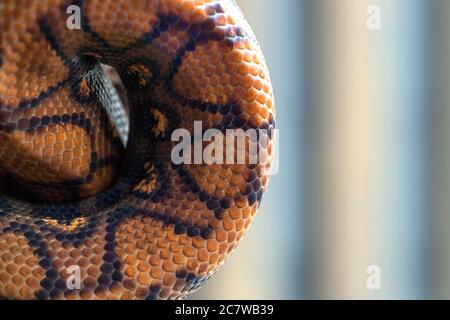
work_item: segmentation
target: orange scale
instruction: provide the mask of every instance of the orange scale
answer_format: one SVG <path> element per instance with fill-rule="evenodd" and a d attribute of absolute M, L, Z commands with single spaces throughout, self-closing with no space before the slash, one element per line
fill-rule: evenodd
<path fill-rule="evenodd" d="M 31 273 L 31 269 L 30 268 L 26 266 L 22 266 L 19 270 L 19 272 L 23 277 L 27 276 Z M 1 277 L 0 276 L 0 281 L 2 281 Z"/>
<path fill-rule="evenodd" d="M 229 244 L 225 241 L 227 241 L 227 237 L 226 239 L 224 239 L 222 243 L 219 244 L 219 254 L 223 255 L 229 252 Z"/>
<path fill-rule="evenodd" d="M 159 266 L 157 267 L 152 267 L 150 270 L 150 275 L 153 279 L 162 280 L 163 278 L 163 272 Z"/>

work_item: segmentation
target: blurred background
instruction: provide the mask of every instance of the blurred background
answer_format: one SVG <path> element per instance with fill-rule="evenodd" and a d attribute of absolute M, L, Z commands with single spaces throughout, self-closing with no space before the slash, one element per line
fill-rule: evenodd
<path fill-rule="evenodd" d="M 272 179 L 255 222 L 243 241 L 225 265 L 192 299 L 349 299 L 407 299 L 450 298 L 450 109 L 450 0 L 237 0 L 259 39 L 271 73 L 277 106 L 277 125 L 280 130 L 279 158 L 280 170 Z M 375 265 L 379 272 L 381 288 L 371 291 L 367 285 L 368 267 Z M 379 9 L 380 30 L 368 27 L 368 19 L 375 17 L 372 5 Z"/>

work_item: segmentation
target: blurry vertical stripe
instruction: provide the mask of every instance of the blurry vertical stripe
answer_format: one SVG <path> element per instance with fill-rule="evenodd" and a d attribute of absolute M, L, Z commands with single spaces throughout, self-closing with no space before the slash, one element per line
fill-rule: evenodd
<path fill-rule="evenodd" d="M 305 263 L 303 259 L 302 246 L 303 224 L 301 207 L 304 193 L 301 188 L 303 162 L 301 146 L 302 135 L 301 114 L 303 106 L 300 101 L 302 84 L 301 79 L 303 60 L 301 45 L 301 2 L 297 0 L 284 0 L 280 1 L 266 0 L 237 0 L 238 4 L 244 12 L 260 43 L 269 67 L 274 89 L 277 111 L 277 126 L 280 130 L 279 152 L 280 168 L 279 172 L 271 178 L 268 190 L 263 200 L 262 205 L 253 225 L 243 241 L 236 250 L 236 255 L 232 255 L 223 268 L 192 298 L 217 299 L 290 299 L 302 297 L 302 267 Z"/>
<path fill-rule="evenodd" d="M 433 19 L 432 50 L 430 54 L 434 65 L 433 89 L 430 93 L 432 98 L 432 115 L 430 127 L 433 141 L 431 153 L 433 157 L 432 169 L 433 177 L 430 187 L 430 207 L 434 208 L 433 222 L 433 229 L 430 248 L 432 267 L 430 271 L 426 276 L 431 285 L 431 298 L 450 299 L 450 177 L 450 38 L 449 34 L 450 28 L 450 1 L 444 0 L 434 1 L 431 6 Z"/>
<path fill-rule="evenodd" d="M 372 298 L 394 298 L 407 299 L 424 297 L 425 238 L 426 230 L 424 211 L 426 195 L 425 145 L 426 141 L 426 117 L 428 110 L 426 103 L 427 73 L 426 40 L 429 35 L 427 31 L 427 5 L 431 2 L 424 0 L 384 0 L 378 2 L 382 9 L 383 26 L 379 34 L 373 34 L 373 49 L 377 58 L 375 63 L 376 71 L 376 111 L 375 118 L 377 138 L 374 146 L 376 157 L 376 203 L 371 224 L 375 253 L 372 263 L 380 265 L 382 272 L 382 290 L 370 293 Z"/>
<path fill-rule="evenodd" d="M 308 23 L 307 27 L 310 34 L 308 40 L 309 56 L 312 60 L 310 85 L 309 110 L 308 114 L 311 118 L 309 152 L 311 156 L 309 163 L 310 167 L 308 182 L 310 186 L 308 250 L 308 295 L 312 298 L 364 298 L 368 296 L 366 285 L 366 268 L 372 262 L 370 258 L 373 252 L 372 240 L 371 218 L 373 214 L 373 189 L 375 169 L 374 156 L 374 133 L 376 129 L 374 120 L 376 109 L 374 93 L 374 54 L 371 43 L 372 36 L 366 28 L 366 9 L 373 1 L 360 0 L 342 1 L 307 1 L 304 11 Z"/>

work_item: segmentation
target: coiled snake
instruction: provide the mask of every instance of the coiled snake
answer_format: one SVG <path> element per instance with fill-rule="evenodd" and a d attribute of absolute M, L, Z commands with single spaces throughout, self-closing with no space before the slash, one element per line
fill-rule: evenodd
<path fill-rule="evenodd" d="M 203 284 L 227 258 L 250 227 L 267 185 L 274 147 L 275 114 L 271 82 L 257 41 L 234 1 L 184 0 L 0 0 L 0 177 L 0 296 L 9 299 L 168 299 L 183 298 Z M 227 163 L 198 161 L 194 153 L 196 147 L 183 149 L 181 159 L 188 159 L 191 151 L 195 161 L 173 162 L 173 151 L 181 139 L 174 141 L 172 133 L 179 129 L 194 136 L 198 121 L 203 135 L 210 129 L 223 133 L 233 130 L 266 129 L 265 160 L 251 164 L 248 147 L 234 150 L 230 160 L 236 160 L 238 150 L 245 153 L 245 162 Z M 124 106 L 110 79 L 105 75 L 103 65 L 112 66 L 120 77 L 126 92 L 126 102 Z M 200 146 L 205 148 L 218 141 L 201 140 Z"/>

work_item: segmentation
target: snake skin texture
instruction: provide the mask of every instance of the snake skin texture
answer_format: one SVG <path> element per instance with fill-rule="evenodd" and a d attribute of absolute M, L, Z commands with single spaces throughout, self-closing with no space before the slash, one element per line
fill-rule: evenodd
<path fill-rule="evenodd" d="M 202 286 L 225 261 L 251 225 L 267 186 L 274 149 L 274 138 L 269 132 L 266 161 L 255 164 L 174 164 L 170 155 L 177 142 L 171 141 L 171 132 L 182 127 L 193 134 L 195 121 L 201 121 L 203 130 L 214 128 L 224 132 L 228 129 L 273 129 L 275 125 L 274 101 L 269 74 L 257 41 L 234 1 L 182 0 L 0 0 L 0 297 L 10 299 L 180 299 Z M 105 75 L 103 65 L 113 67 L 122 81 L 126 93 L 128 109 L 124 107 L 110 78 Z M 70 5 L 80 7 L 81 29 L 67 27 L 67 9 Z M 78 289 L 68 286 L 73 265 L 78 267 L 81 285 Z"/>

